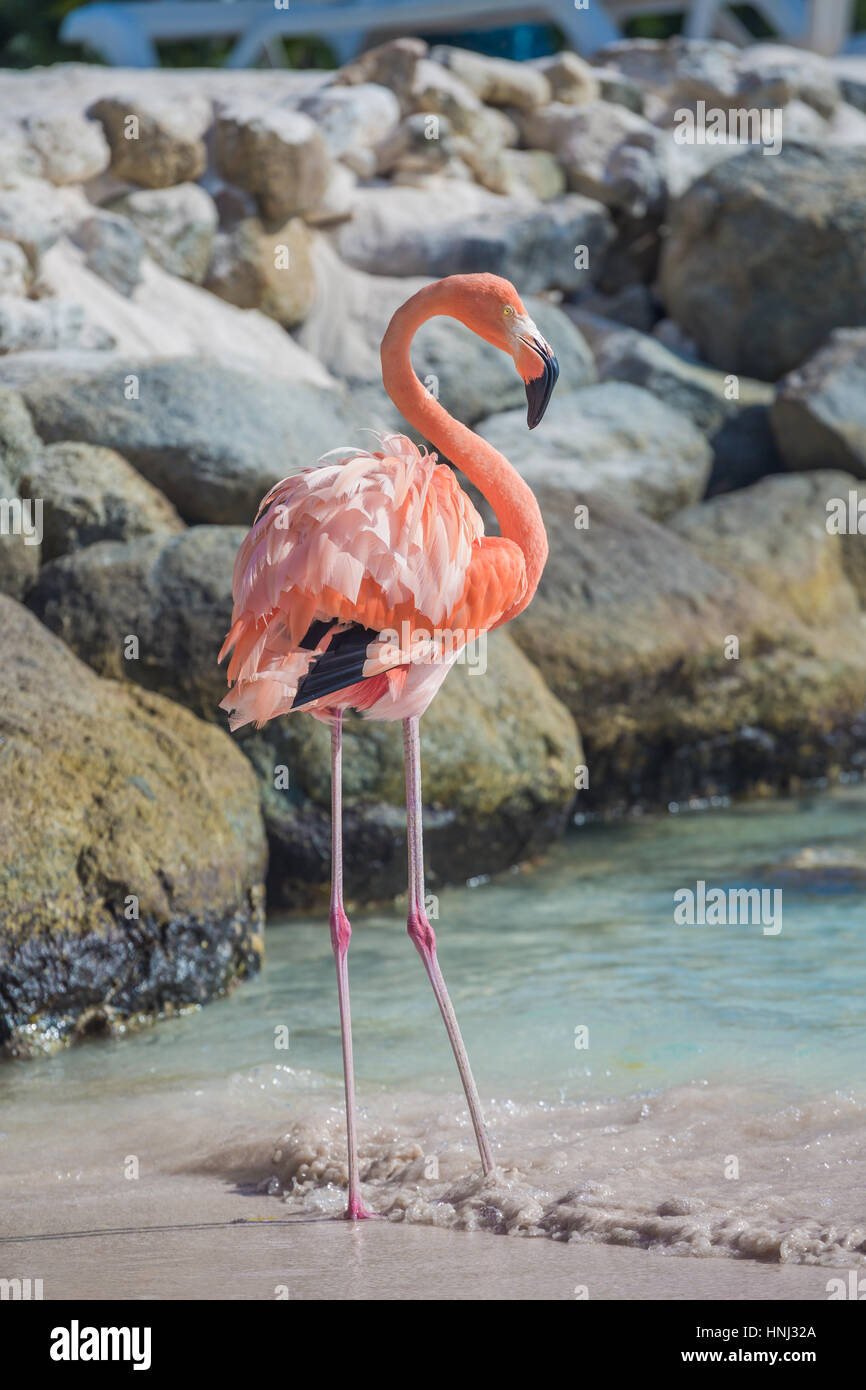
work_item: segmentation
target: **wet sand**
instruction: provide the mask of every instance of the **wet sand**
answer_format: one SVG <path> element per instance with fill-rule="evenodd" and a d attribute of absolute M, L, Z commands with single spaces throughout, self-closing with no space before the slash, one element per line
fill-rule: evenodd
<path fill-rule="evenodd" d="M 99 1230 L 124 1224 L 174 1226 L 178 1229 L 0 1241 L 0 1260 L 5 1277 L 42 1278 L 44 1299 L 199 1300 L 465 1300 L 470 1301 L 599 1299 L 604 1300 L 827 1299 L 826 1284 L 836 1271 L 825 1268 L 675 1257 L 594 1244 L 562 1244 L 545 1239 L 519 1239 L 381 1221 L 351 1225 L 331 1219 L 268 1219 L 208 1229 L 180 1228 L 189 1222 L 250 1220 L 251 1199 L 233 1193 L 214 1194 L 202 1179 L 171 1179 L 125 1201 L 92 1200 L 76 1206 L 75 1216 L 91 1219 Z M 40 1206 L 28 1204 L 25 1223 L 20 1207 L 14 1224 L 27 1232 L 56 1230 L 67 1221 L 46 1193 Z"/>

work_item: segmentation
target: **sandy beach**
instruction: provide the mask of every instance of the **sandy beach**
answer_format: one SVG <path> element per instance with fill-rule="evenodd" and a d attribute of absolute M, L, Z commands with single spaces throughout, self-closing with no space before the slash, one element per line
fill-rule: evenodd
<path fill-rule="evenodd" d="M 818 1300 L 826 1298 L 829 1269 L 765 1264 L 754 1261 L 698 1260 L 592 1244 L 562 1244 L 544 1239 L 515 1239 L 380 1221 L 351 1225 L 337 1220 L 269 1217 L 251 1218 L 250 1208 L 261 1205 L 230 1191 L 215 1192 L 204 1180 L 158 1177 L 147 1194 L 129 1192 L 109 1201 L 96 1191 L 75 1206 L 76 1220 L 92 1219 L 94 1233 L 34 1239 L 37 1224 L 44 1230 L 58 1230 L 59 1205 L 49 1191 L 14 1214 L 21 1238 L 3 1236 L 0 1257 L 5 1277 L 42 1279 L 44 1299 L 343 1300 L 632 1300 L 655 1299 L 698 1300 Z"/>

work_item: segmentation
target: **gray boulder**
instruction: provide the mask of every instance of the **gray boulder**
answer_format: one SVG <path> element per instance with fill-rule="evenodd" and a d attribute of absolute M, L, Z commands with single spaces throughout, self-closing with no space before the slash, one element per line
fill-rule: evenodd
<path fill-rule="evenodd" d="M 838 330 L 831 334 L 827 342 L 801 367 L 792 372 L 780 383 L 772 409 L 772 423 L 780 451 L 787 467 L 798 470 L 820 468 L 842 469 L 861 479 L 866 478 L 866 328 Z"/>
<path fill-rule="evenodd" d="M 49 351 L 74 349 L 99 350 L 114 347 L 114 339 L 103 327 L 91 321 L 84 306 L 77 301 L 58 298 L 33 300 L 14 295 L 0 295 L 0 354 L 25 351 Z"/>
<path fill-rule="evenodd" d="M 110 370 L 79 377 L 38 378 L 26 384 L 23 392 L 42 438 L 49 442 L 73 440 L 115 448 L 150 482 L 166 495 L 187 522 L 251 523 L 263 494 L 280 478 L 311 464 L 339 442 L 351 442 L 354 431 L 339 396 L 325 388 L 236 372 L 219 365 L 187 358 L 151 363 L 122 362 Z"/>
<path fill-rule="evenodd" d="M 102 540 L 124 540 L 153 533 L 173 533 L 183 530 L 183 524 L 169 501 L 114 450 L 88 444 L 64 442 L 45 446 L 20 475 L 21 495 L 42 499 L 43 517 L 42 561 L 47 561 Z"/>
<path fill-rule="evenodd" d="M 13 241 L 0 241 L 0 295 L 26 295 L 30 288 L 33 276 L 32 268 L 23 249 Z"/>
<path fill-rule="evenodd" d="M 74 240 L 84 253 L 86 266 L 124 296 L 130 296 L 141 280 L 141 262 L 146 249 L 145 238 L 129 218 L 101 210 L 82 220 L 75 229 Z"/>
<path fill-rule="evenodd" d="M 697 343 L 702 356 L 714 366 L 772 381 L 801 363 L 835 327 L 859 325 L 866 319 L 866 243 L 861 233 L 866 217 L 866 150 L 857 148 L 818 149 L 787 144 L 778 156 L 768 158 L 752 147 L 699 179 L 674 206 L 663 249 L 660 274 L 661 295 L 673 320 Z"/>
<path fill-rule="evenodd" d="M 669 520 L 669 526 L 701 553 L 712 557 L 713 563 L 737 574 L 784 607 L 791 608 L 806 626 L 835 636 L 836 656 L 844 652 L 846 630 L 850 638 L 862 631 L 861 597 L 856 580 L 856 558 L 864 539 L 856 534 L 837 534 L 828 528 L 828 503 L 835 498 L 847 499 L 849 491 L 856 488 L 856 480 L 849 474 L 829 470 L 796 474 L 781 474 L 761 480 L 753 486 L 684 510 Z M 852 655 L 862 648 L 862 639 L 852 647 Z"/>
<path fill-rule="evenodd" d="M 651 123 L 627 108 L 596 99 L 574 106 L 563 103 L 554 103 L 526 116 L 522 124 L 524 139 L 529 145 L 552 151 L 564 167 L 570 188 L 576 192 L 637 217 L 662 210 L 666 194 L 666 186 L 659 152 L 661 143 L 659 133 Z"/>
<path fill-rule="evenodd" d="M 715 499 L 687 513 L 706 524 L 677 533 L 606 497 L 549 487 L 543 480 L 533 483 L 546 523 L 551 555 L 532 606 L 511 625 L 513 636 L 580 724 L 589 782 L 578 804 L 588 809 L 613 810 L 714 796 L 797 788 L 801 779 L 832 776 L 862 760 L 862 711 L 866 690 L 866 660 L 862 640 L 862 614 L 854 614 L 851 588 L 836 567 L 825 570 L 825 579 L 846 605 L 828 626 L 825 605 L 808 627 L 775 582 L 767 594 L 755 584 L 772 565 L 753 573 L 734 552 L 718 545 L 722 505 L 749 516 L 746 491 Z M 807 504 L 789 512 L 785 543 L 791 555 L 823 521 Z M 773 510 L 755 508 L 753 554 L 765 543 L 760 520 Z M 586 508 L 580 528 L 575 527 L 575 503 Z M 738 521 L 723 532 L 735 544 Z M 729 646 L 732 635 L 739 642 L 735 656 Z M 768 479 L 759 489 L 784 480 Z"/>
<path fill-rule="evenodd" d="M 501 451 L 535 489 L 543 485 L 561 494 L 563 507 L 581 491 L 590 491 L 632 506 L 659 520 L 702 497 L 711 467 L 711 450 L 705 438 L 688 417 L 644 390 L 631 384 L 609 381 L 578 391 L 554 394 L 542 425 L 531 434 L 526 430 L 525 409 L 512 410 L 487 418 L 480 427 L 480 433 Z"/>
<path fill-rule="evenodd" d="M 170 273 L 199 284 L 207 273 L 218 218 L 216 208 L 210 195 L 197 184 L 185 183 L 170 188 L 137 190 L 118 199 L 110 205 L 111 210 L 127 218 L 140 233 L 152 258 Z"/>
<path fill-rule="evenodd" d="M 445 180 L 435 188 L 388 187 L 358 190 L 353 218 L 336 232 L 337 249 L 348 263 L 371 273 L 398 276 L 424 275 L 438 278 L 457 273 L 491 271 L 514 282 L 522 294 L 548 289 L 577 290 L 592 282 L 599 273 L 605 252 L 615 236 L 608 212 L 598 203 L 574 193 L 538 207 L 495 195 L 472 185 Z M 575 248 L 587 247 L 589 267 L 584 269 Z"/>
<path fill-rule="evenodd" d="M 600 380 L 626 381 L 643 388 L 686 415 L 705 433 L 712 434 L 737 410 L 748 405 L 767 405 L 773 398 L 772 388 L 765 383 L 721 372 L 678 356 L 652 336 L 625 328 L 614 330 L 597 339 L 594 351 Z"/>
<path fill-rule="evenodd" d="M 20 495 L 19 485 L 23 473 L 38 454 L 42 447 L 21 394 L 3 385 L 0 389 L 0 593 L 20 599 L 33 584 L 39 572 L 41 532 L 39 513 L 34 506 L 35 498 Z M 22 509 L 26 501 L 28 510 Z"/>

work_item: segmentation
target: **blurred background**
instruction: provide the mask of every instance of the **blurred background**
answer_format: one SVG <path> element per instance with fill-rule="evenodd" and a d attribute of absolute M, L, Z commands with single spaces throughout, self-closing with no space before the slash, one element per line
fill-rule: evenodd
<path fill-rule="evenodd" d="M 557 3 L 217 4 L 210 1 L 37 5 L 9 0 L 0 19 L 0 573 L 4 785 L 0 933 L 6 964 L 2 1044 L 16 1055 L 211 998 L 259 966 L 265 912 L 320 907 L 329 872 L 328 731 L 311 720 L 287 720 L 231 739 L 218 706 L 225 684 L 215 657 L 229 624 L 233 557 L 266 489 L 332 447 L 405 427 L 381 388 L 377 345 L 394 309 L 431 277 L 489 269 L 512 279 L 559 357 L 562 377 L 542 428 L 527 434 L 522 385 L 506 359 L 450 320 L 427 325 L 416 341 L 415 369 L 448 410 L 502 448 L 538 493 L 549 531 L 551 559 L 533 607 L 490 641 L 485 676 L 458 667 L 423 723 L 427 851 L 432 892 L 531 862 L 566 831 L 576 854 L 593 826 L 691 810 L 721 814 L 734 803 L 856 786 L 866 764 L 866 504 L 866 47 L 866 3 Z M 405 851 L 400 730 L 350 722 L 345 760 L 349 892 L 357 904 L 387 902 L 404 889 Z M 849 844 L 801 864 L 803 873 L 858 875 Z"/>

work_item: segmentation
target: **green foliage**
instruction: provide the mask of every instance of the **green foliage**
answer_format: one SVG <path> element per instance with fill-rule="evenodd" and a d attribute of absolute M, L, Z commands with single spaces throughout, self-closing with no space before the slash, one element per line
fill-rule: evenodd
<path fill-rule="evenodd" d="M 63 61 L 81 60 L 88 56 L 75 45 L 62 44 L 58 38 L 59 27 L 66 15 L 83 4 L 86 0 L 4 0 L 0 9 L 0 66 L 23 68 Z"/>
<path fill-rule="evenodd" d="M 0 0 L 0 67 L 21 68 L 71 61 L 99 61 L 95 54 L 79 46 L 61 42 L 58 36 L 61 23 L 68 13 L 83 6 L 89 0 Z M 157 45 L 161 65 L 168 67 L 217 67 L 223 64 L 232 45 L 232 39 L 204 39 Z M 337 65 L 333 51 L 327 43 L 315 37 L 295 37 L 279 41 L 285 54 L 286 65 L 291 68 L 332 68 Z"/>

